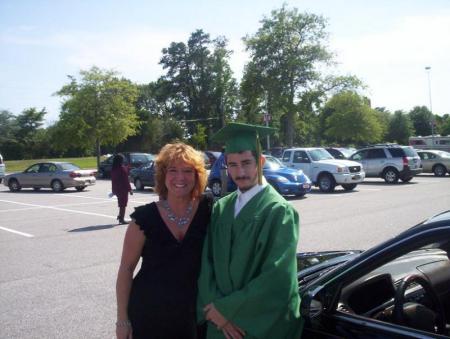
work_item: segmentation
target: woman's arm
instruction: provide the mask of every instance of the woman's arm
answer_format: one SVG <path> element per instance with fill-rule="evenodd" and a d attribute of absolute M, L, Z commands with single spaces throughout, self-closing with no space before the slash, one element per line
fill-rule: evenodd
<path fill-rule="evenodd" d="M 140 258 L 145 241 L 145 236 L 143 232 L 133 220 L 129 225 L 125 235 L 121 260 L 116 283 L 117 311 L 117 325 L 116 330 L 117 338 L 131 338 L 131 327 L 127 326 L 128 318 L 127 310 L 134 270 Z"/>

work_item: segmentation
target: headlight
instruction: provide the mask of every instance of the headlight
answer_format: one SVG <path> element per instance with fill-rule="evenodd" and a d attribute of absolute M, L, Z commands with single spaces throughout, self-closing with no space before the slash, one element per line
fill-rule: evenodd
<path fill-rule="evenodd" d="M 337 173 L 349 173 L 349 171 L 348 167 L 344 167 L 338 166 L 337 169 Z"/>

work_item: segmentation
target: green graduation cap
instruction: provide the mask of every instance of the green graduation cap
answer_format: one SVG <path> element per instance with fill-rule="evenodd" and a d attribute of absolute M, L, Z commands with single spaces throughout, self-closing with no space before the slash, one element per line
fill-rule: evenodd
<path fill-rule="evenodd" d="M 213 141 L 220 142 L 225 144 L 225 153 L 238 153 L 244 151 L 254 151 L 256 155 L 258 167 L 258 180 L 261 185 L 262 171 L 259 160 L 261 153 L 261 148 L 260 139 L 274 133 L 275 129 L 263 126 L 240 123 L 229 123 L 215 134 L 212 138 Z"/>

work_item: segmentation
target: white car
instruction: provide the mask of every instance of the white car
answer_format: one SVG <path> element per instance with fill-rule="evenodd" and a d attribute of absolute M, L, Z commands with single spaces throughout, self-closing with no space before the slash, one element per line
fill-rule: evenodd
<path fill-rule="evenodd" d="M 0 153 L 0 183 L 1 183 L 5 175 L 5 166 L 2 155 Z"/>
<path fill-rule="evenodd" d="M 292 168 L 300 169 L 310 178 L 314 185 L 319 187 L 322 192 L 333 192 L 337 184 L 340 185 L 346 190 L 353 190 L 359 183 L 363 182 L 365 175 L 362 165 L 355 161 L 336 159 L 323 148 L 313 147 L 315 148 L 293 148 L 284 150 L 282 160 L 285 165 Z"/>

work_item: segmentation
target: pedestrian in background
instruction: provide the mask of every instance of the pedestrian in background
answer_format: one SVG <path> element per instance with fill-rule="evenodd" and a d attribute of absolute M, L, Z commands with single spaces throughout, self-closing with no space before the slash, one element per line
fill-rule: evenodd
<path fill-rule="evenodd" d="M 111 174 L 112 189 L 112 193 L 117 196 L 119 210 L 119 214 L 117 217 L 119 224 L 125 224 L 128 222 L 124 219 L 126 207 L 128 202 L 128 194 L 133 194 L 129 181 L 128 176 L 128 169 L 123 165 L 124 161 L 123 155 L 117 153 L 113 159 Z"/>
<path fill-rule="evenodd" d="M 117 306 L 116 334 L 118 339 L 194 339 L 201 338 L 201 330 L 196 327 L 196 314 L 197 280 L 200 269 L 201 255 L 212 206 L 212 198 L 204 193 L 207 177 L 203 155 L 184 143 L 166 144 L 156 158 L 155 189 L 160 201 L 137 207 L 134 213 L 130 215 L 132 219 L 125 235 L 122 256 L 116 284 Z M 141 256 L 142 262 L 140 270 L 133 280 L 133 273 Z"/>

